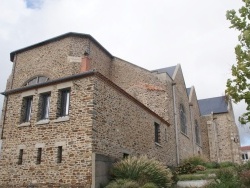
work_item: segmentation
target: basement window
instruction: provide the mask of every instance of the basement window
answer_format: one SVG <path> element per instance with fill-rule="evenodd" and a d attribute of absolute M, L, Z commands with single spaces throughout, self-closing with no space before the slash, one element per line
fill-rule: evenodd
<path fill-rule="evenodd" d="M 20 165 L 23 163 L 23 149 L 20 149 L 19 151 L 18 160 L 17 164 Z"/>
<path fill-rule="evenodd" d="M 62 153 L 63 149 L 62 151 L 62 146 L 58 146 L 57 153 L 57 163 L 61 163 L 62 161 Z"/>
<path fill-rule="evenodd" d="M 42 148 L 38 148 L 37 153 L 37 159 L 36 164 L 41 164 L 42 152 Z"/>

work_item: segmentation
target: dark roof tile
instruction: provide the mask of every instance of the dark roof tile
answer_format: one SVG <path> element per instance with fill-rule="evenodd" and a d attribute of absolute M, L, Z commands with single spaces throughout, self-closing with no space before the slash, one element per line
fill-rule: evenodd
<path fill-rule="evenodd" d="M 172 79 L 173 77 L 173 75 L 176 68 L 176 66 L 170 66 L 172 67 L 168 67 L 154 70 L 151 72 L 158 72 L 159 74 L 162 73 L 167 73 Z"/>
<path fill-rule="evenodd" d="M 213 112 L 215 114 L 224 113 L 228 112 L 228 106 L 225 95 L 220 97 L 219 97 L 204 99 L 198 100 L 201 115 L 207 115 L 212 113 Z"/>

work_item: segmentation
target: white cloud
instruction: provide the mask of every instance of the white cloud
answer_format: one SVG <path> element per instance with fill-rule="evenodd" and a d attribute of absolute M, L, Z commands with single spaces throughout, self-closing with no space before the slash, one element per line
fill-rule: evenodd
<path fill-rule="evenodd" d="M 180 63 L 186 80 L 187 87 L 194 85 L 199 98 L 204 98 L 220 96 L 224 93 L 226 80 L 230 75 L 231 64 L 235 63 L 234 47 L 237 42 L 237 32 L 229 28 L 230 23 L 225 19 L 226 10 L 233 9 L 240 7 L 241 2 L 236 0 L 229 1 L 225 0 L 217 0 L 203 1 L 197 0 L 181 1 L 161 0 L 157 1 L 149 0 L 128 0 L 124 1 L 110 0 L 93 0 L 89 1 L 85 0 L 45 0 L 38 4 L 27 8 L 27 1 L 36 2 L 29 0 L 24 1 L 8 0 L 0 0 L 0 50 L 0 64 L 1 68 L 0 81 L 0 91 L 4 91 L 6 81 L 11 71 L 12 64 L 9 60 L 9 54 L 10 52 L 70 31 L 90 34 L 95 38 L 109 51 L 114 55 L 138 65 L 151 70 L 159 68 L 171 66 Z M 0 108 L 3 98 L 4 97 L 0 97 Z M 243 107 L 234 111 L 243 111 Z"/>

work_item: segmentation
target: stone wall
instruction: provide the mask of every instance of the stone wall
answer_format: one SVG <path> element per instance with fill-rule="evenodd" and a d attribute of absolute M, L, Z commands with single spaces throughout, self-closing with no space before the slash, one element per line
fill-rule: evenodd
<path fill-rule="evenodd" d="M 176 163 L 175 158 L 175 146 L 169 143 L 170 140 L 174 139 L 170 132 L 171 126 L 169 127 L 161 120 L 147 110 L 140 106 L 110 85 L 105 84 L 102 80 L 101 81 L 96 82 L 96 90 L 94 99 L 95 103 L 95 116 L 93 126 L 93 151 L 96 153 L 121 159 L 124 154 L 135 155 L 146 155 L 151 158 L 154 157 L 168 165 L 172 165 Z M 155 143 L 155 129 L 154 124 L 156 121 L 160 126 L 160 130 L 159 135 L 160 139 L 159 143 Z"/>
<path fill-rule="evenodd" d="M 169 121 L 170 112 L 171 100 L 170 98 L 171 96 L 167 86 L 167 81 L 159 78 L 154 74 L 147 70 L 137 66 L 125 61 L 118 58 L 114 58 L 112 62 L 111 81 L 117 85 L 122 88 L 131 95 L 136 98 L 141 102 L 166 120 Z"/>
<path fill-rule="evenodd" d="M 25 187 L 30 184 L 48 187 L 50 184 L 55 186 L 64 185 L 90 187 L 92 180 L 92 132 L 93 100 L 93 94 L 94 86 L 93 77 L 73 81 L 26 91 L 21 93 L 17 93 L 9 95 L 9 99 L 4 127 L 4 134 L 0 176 L 0 186 L 4 185 L 18 187 Z M 69 116 L 66 118 L 57 118 L 58 99 L 58 91 L 66 87 L 70 89 L 70 99 Z M 50 92 L 51 94 L 49 121 L 45 122 L 38 121 L 38 103 L 40 94 L 44 92 Z M 26 95 L 33 96 L 32 110 L 30 123 L 20 124 L 20 115 L 22 99 Z M 62 157 L 62 163 L 57 163 L 57 154 L 58 146 L 62 146 L 63 150 Z M 42 148 L 42 157 L 41 164 L 36 164 L 38 148 Z M 23 149 L 23 161 L 21 165 L 17 165 L 20 149 Z"/>
<path fill-rule="evenodd" d="M 204 156 L 208 159 L 210 159 L 210 145 L 211 140 L 209 140 L 209 136 L 210 136 L 208 133 L 208 128 L 211 121 L 211 117 L 212 118 L 209 114 L 209 116 L 203 116 L 200 118 L 201 126 L 201 130 L 202 146 L 202 152 Z"/>
<path fill-rule="evenodd" d="M 201 155 L 202 153 L 202 141 L 201 126 L 200 114 L 199 105 L 197 99 L 196 93 L 194 87 L 191 87 L 191 90 L 189 96 L 190 111 L 191 119 L 192 128 L 193 138 L 193 146 L 194 144 L 193 150 L 194 148 L 193 154 L 196 155 Z M 195 127 L 197 123 L 198 127 L 198 140 L 196 140 L 196 132 Z"/>
<path fill-rule="evenodd" d="M 91 60 L 90 69 L 94 68 L 100 72 L 107 77 L 109 77 L 110 66 L 112 57 L 96 46 L 96 44 L 87 38 L 81 37 L 66 37 L 68 38 L 59 39 L 46 44 L 47 45 L 41 45 L 35 48 L 30 49 L 16 54 L 15 59 L 13 63 L 13 69 L 12 74 L 14 73 L 13 88 L 17 88 L 21 87 L 29 80 L 36 76 L 46 76 L 51 80 L 63 77 L 80 73 L 81 61 L 85 51 L 89 51 L 89 57 Z"/>
<path fill-rule="evenodd" d="M 208 157 L 210 161 L 223 162 L 229 161 L 237 163 L 241 163 L 239 147 L 240 147 L 239 139 L 239 135 L 237 127 L 234 121 L 234 117 L 230 111 L 230 109 L 228 113 L 214 114 L 209 115 L 205 116 L 202 117 L 202 125 L 203 147 L 203 151 L 204 155 Z"/>
<path fill-rule="evenodd" d="M 193 129 L 191 121 L 189 101 L 188 95 L 186 89 L 185 82 L 183 76 L 182 69 L 181 71 L 180 65 L 178 69 L 174 78 L 174 82 L 176 83 L 175 87 L 176 103 L 176 109 L 178 136 L 179 149 L 180 161 L 181 161 L 186 158 L 193 156 L 194 147 L 193 142 Z M 180 116 L 180 107 L 181 103 L 184 107 L 186 117 L 187 127 L 187 132 L 185 133 L 181 131 Z"/>

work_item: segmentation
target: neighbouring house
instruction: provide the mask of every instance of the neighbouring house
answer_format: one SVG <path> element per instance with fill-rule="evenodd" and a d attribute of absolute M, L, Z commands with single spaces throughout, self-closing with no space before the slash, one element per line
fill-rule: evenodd
<path fill-rule="evenodd" d="M 250 151 L 250 146 L 243 146 L 241 147 L 240 148 L 241 154 L 243 162 L 244 163 L 248 162 L 249 161 Z"/>
<path fill-rule="evenodd" d="M 204 155 L 212 161 L 230 161 L 240 163 L 239 138 L 237 127 L 235 123 L 231 101 L 224 96 L 216 98 L 198 100 L 194 87 L 187 88 L 180 65 L 150 71 L 114 56 L 89 34 L 67 33 L 65 34 L 10 53 L 10 58 L 13 63 L 12 72 L 7 82 L 6 90 L 2 93 L 5 97 L 1 122 L 1 132 L 2 148 L 0 163 L 0 186 L 25 187 L 29 185 L 45 186 L 77 186 L 97 188 L 106 183 L 109 177 L 109 169 L 113 162 L 129 155 L 145 155 L 153 157 L 167 165 L 179 165 L 182 160 L 188 157 L 196 155 Z"/>

